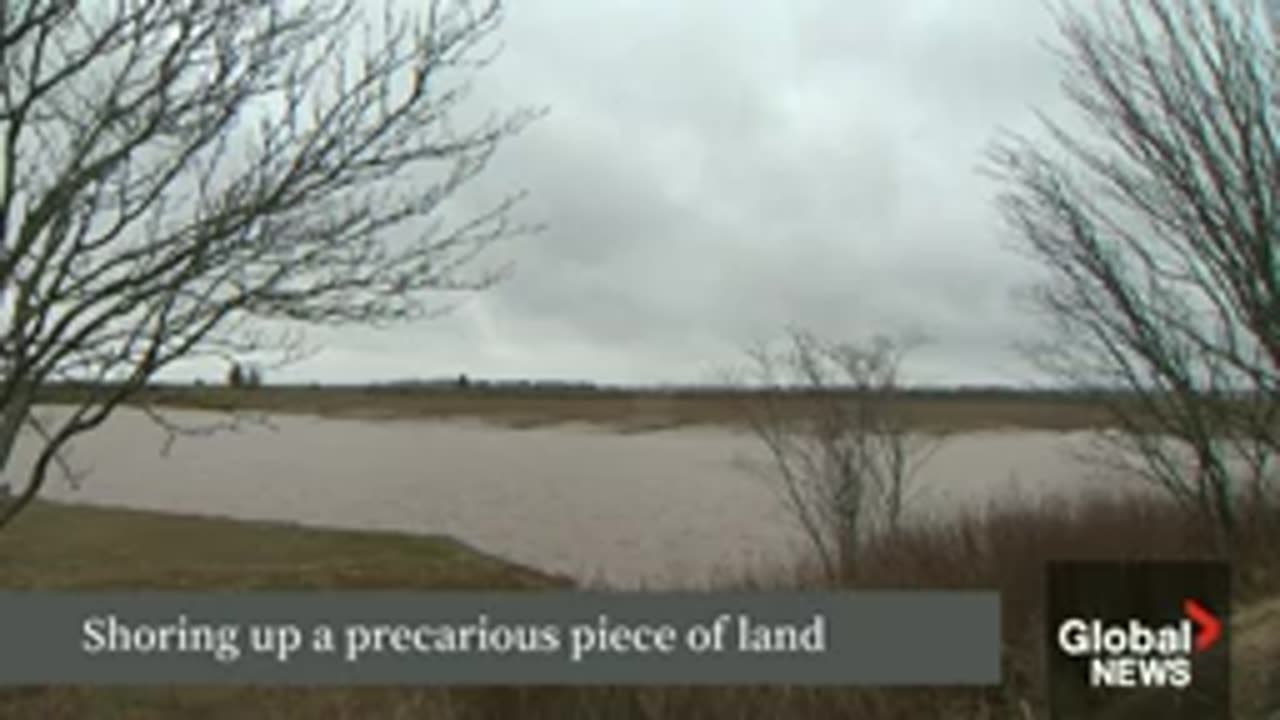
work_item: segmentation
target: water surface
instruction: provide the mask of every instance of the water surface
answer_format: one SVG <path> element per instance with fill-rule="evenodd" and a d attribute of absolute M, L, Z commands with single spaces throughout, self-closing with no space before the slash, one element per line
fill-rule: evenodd
<path fill-rule="evenodd" d="M 351 528 L 451 535 L 482 550 L 540 568 L 618 585 L 679 586 L 788 561 L 804 546 L 802 534 L 781 503 L 776 489 L 743 466 L 763 457 L 753 437 L 721 428 L 699 427 L 625 435 L 600 427 L 568 425 L 521 429 L 458 421 L 369 421 L 290 416 L 272 417 L 276 430 L 259 427 L 180 440 L 162 457 L 165 435 L 141 412 L 122 410 L 97 431 L 76 441 L 72 463 L 91 472 L 77 491 L 56 479 L 46 493 L 50 499 Z M 980 506 L 999 498 L 1033 499 L 1044 493 L 1074 493 L 1099 483 L 1073 455 L 1081 436 L 1036 432 L 987 432 L 951 437 L 921 470 L 910 508 L 917 518 Z M 197 427 L 217 417 L 186 411 L 166 413 L 174 421 Z M 13 470 L 28 467 L 34 444 L 27 438 L 20 446 Z"/>

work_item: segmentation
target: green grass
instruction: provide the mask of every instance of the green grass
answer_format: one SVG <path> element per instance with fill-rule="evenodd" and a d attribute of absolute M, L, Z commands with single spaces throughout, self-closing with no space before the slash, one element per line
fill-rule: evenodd
<path fill-rule="evenodd" d="M 46 503 L 37 503 L 0 534 L 0 587 L 7 589 L 81 590 L 278 590 L 307 589 L 534 590 L 567 587 L 569 582 L 488 556 L 448 538 L 312 529 L 295 526 Z M 0 719 L 235 718 L 433 717 L 457 700 L 449 691 L 429 688 L 111 688 L 35 687 L 0 689 Z"/>
<path fill-rule="evenodd" d="M 258 523 L 107 508 L 37 503 L 24 512 L 0 536 L 0 586 L 9 589 L 99 590 L 112 589 L 232 590 L 341 588 L 348 589 L 529 589 L 568 584 L 564 581 L 483 554 L 452 539 L 401 534 L 311 529 L 293 525 Z"/>

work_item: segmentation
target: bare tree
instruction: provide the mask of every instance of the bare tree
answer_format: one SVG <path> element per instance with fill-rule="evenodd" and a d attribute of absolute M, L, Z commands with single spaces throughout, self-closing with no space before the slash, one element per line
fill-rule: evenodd
<path fill-rule="evenodd" d="M 252 389 L 256 389 L 262 387 L 262 370 L 256 365 L 248 365 L 244 371 L 243 386 Z"/>
<path fill-rule="evenodd" d="M 924 461 L 939 447 L 944 434 L 912 429 L 901 409 L 900 363 L 916 342 L 878 337 L 863 345 L 823 341 L 809 331 L 792 329 L 782 347 L 762 346 L 749 351 L 749 368 L 740 379 L 752 387 L 745 415 L 753 434 L 767 451 L 767 461 L 753 468 L 779 490 L 784 503 L 802 529 L 829 579 L 836 580 L 853 565 L 858 550 L 866 540 L 894 533 L 899 529 L 910 482 Z"/>
<path fill-rule="evenodd" d="M 233 362 L 231 365 L 227 375 L 227 386 L 233 389 L 239 389 L 245 385 L 245 371 L 242 365 L 238 362 Z"/>
<path fill-rule="evenodd" d="M 481 289 L 499 277 L 496 270 L 463 271 L 490 243 L 529 230 L 510 222 L 514 194 L 450 220 L 441 211 L 456 192 L 480 173 L 502 139 L 521 129 L 537 112 L 523 110 L 459 123 L 471 76 L 492 57 L 485 45 L 502 18 L 499 1 L 431 0 L 405 12 L 389 2 L 380 14 L 357 0 L 29 0 L 0 3 L 0 467 L 7 466 L 18 434 L 26 426 L 44 439 L 32 468 L 13 501 L 0 504 L 0 528 L 35 498 L 72 438 L 96 427 L 159 372 L 187 357 L 297 356 L 300 329 L 310 325 L 381 325 L 418 318 L 436 309 L 436 291 Z M 71 407 L 57 422 L 39 421 L 32 410 L 47 388 L 68 384 L 77 388 Z M 172 433 L 179 428 L 148 409 Z"/>
<path fill-rule="evenodd" d="M 1110 409 L 1115 427 L 1099 436 L 1104 462 L 1155 483 L 1210 523 L 1225 544 L 1242 523 L 1240 498 L 1264 512 L 1274 500 L 1275 463 L 1280 427 L 1280 155 L 1275 24 L 1265 3 L 1255 0 L 1117 0 L 1089 14 L 1063 9 L 1057 15 L 1064 39 L 1065 91 L 1086 129 L 1074 131 L 1047 117 L 1048 143 L 1013 135 L 993 145 L 993 169 L 1009 186 L 1000 204 L 1022 247 L 1047 273 L 1030 295 L 1051 331 L 1029 348 L 1043 367 L 1078 386 L 1094 389 Z"/>

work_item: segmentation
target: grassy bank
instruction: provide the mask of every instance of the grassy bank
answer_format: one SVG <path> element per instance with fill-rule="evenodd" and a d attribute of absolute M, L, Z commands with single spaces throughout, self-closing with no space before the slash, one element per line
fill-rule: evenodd
<path fill-rule="evenodd" d="M 258 411 L 270 413 L 389 419 L 480 419 L 514 427 L 534 427 L 571 421 L 616 427 L 625 431 L 642 431 L 692 425 L 736 426 L 742 424 L 745 410 L 759 402 L 759 397 L 742 391 L 718 390 L 651 390 L 608 388 L 603 389 L 424 386 L 266 386 L 249 390 L 222 386 L 168 386 L 149 388 L 136 399 L 156 406 L 189 409 Z M 1008 428 L 1066 431 L 1100 427 L 1108 417 L 1096 398 L 1084 394 L 1050 393 L 1008 390 L 959 389 L 955 390 L 909 390 L 892 400 L 892 407 L 913 427 L 967 431 Z M 779 412 L 812 415 L 812 399 L 800 393 L 775 396 Z M 47 389 L 42 400 L 53 403 L 75 401 L 83 392 L 69 387 Z"/>
<path fill-rule="evenodd" d="M 882 690 L 773 688 L 372 688 L 368 689 L 178 688 L 134 689 L 34 688 L 0 690 L 0 717 L 11 718 L 437 718 L 681 718 L 685 717 L 994 718 L 1044 717 L 1040 632 L 1044 562 L 1054 559 L 1206 558 L 1203 535 L 1178 512 L 1147 500 L 1095 500 L 1068 508 L 1059 502 L 1023 509 L 999 509 L 914 530 L 893 542 L 867 547 L 841 582 L 848 587 L 999 588 L 1005 597 L 1005 685 L 992 689 Z M 564 582 L 484 556 L 447 539 L 333 531 L 45 504 L 35 508 L 0 539 L 0 577 L 9 588 L 291 589 L 296 588 L 538 589 Z M 1280 707 L 1280 536 L 1276 528 L 1258 526 L 1246 537 L 1237 560 L 1236 680 L 1240 719 L 1259 717 L 1261 709 Z M 792 576 L 753 580 L 757 586 L 812 587 L 823 584 L 801 570 Z"/>
<path fill-rule="evenodd" d="M 38 502 L 16 519 L 0 536 L 0 586 L 9 589 L 105 590 L 112 589 L 223 590 L 350 588 L 354 589 L 435 588 L 456 589 L 511 589 L 540 588 L 567 582 L 483 554 L 449 538 L 401 534 L 309 529 L 297 526 Z"/>

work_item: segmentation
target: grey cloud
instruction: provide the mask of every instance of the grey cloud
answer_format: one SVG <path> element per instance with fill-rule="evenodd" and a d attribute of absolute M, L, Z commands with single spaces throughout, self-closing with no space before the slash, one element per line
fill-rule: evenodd
<path fill-rule="evenodd" d="M 592 1 L 512 3 L 500 60 L 476 82 L 480 107 L 546 103 L 551 114 L 509 144 L 478 184 L 476 198 L 519 186 L 532 193 L 521 214 L 550 224 L 545 234 L 499 250 L 516 265 L 515 276 L 442 320 L 389 333 L 350 332 L 324 335 L 330 354 L 290 372 L 338 379 L 445 374 L 464 366 L 478 373 L 595 378 L 604 381 L 699 380 L 709 368 L 733 361 L 742 344 L 774 335 L 793 322 L 836 337 L 920 329 L 936 339 L 919 358 L 920 376 L 935 381 L 997 382 L 1022 372 L 1007 346 L 1028 324 L 1008 303 L 1008 291 L 1025 277 L 1026 267 L 1006 250 L 991 204 L 992 187 L 976 171 L 997 125 L 1026 126 L 1031 106 L 1058 103 L 1053 61 L 1039 44 L 1052 30 L 1041 4 L 1015 0 L 932 2 L 777 0 L 769 2 Z"/>

